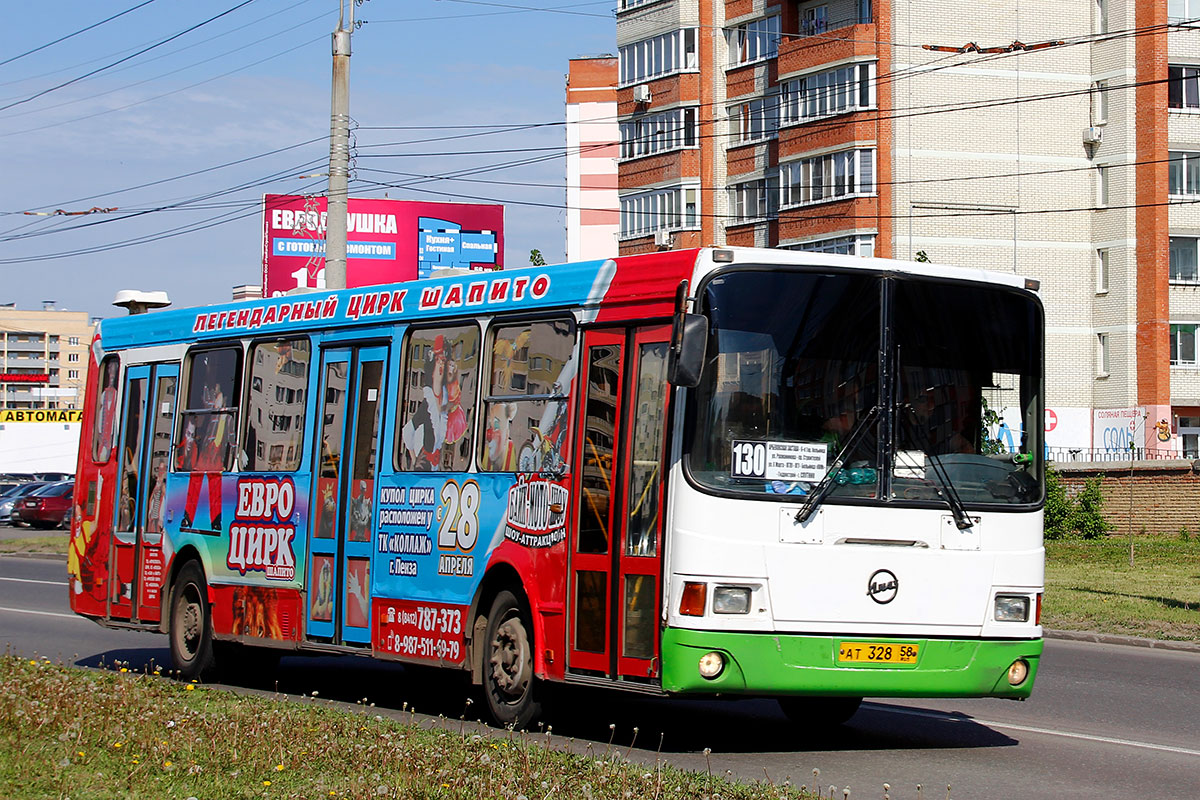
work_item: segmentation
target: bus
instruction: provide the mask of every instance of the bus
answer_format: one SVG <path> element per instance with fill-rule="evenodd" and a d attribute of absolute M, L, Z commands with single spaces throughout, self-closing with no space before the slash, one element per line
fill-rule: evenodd
<path fill-rule="evenodd" d="M 1044 564 L 1043 311 L 1033 279 L 978 269 L 781 250 L 720 248 L 665 252 L 553 266 L 441 275 L 417 281 L 104 319 L 90 351 L 68 564 L 72 609 L 104 626 L 166 633 L 177 674 L 195 680 L 219 663 L 233 671 L 284 654 L 353 654 L 461 671 L 483 696 L 493 721 L 524 727 L 537 717 L 550 684 L 576 684 L 671 696 L 771 697 L 794 719 L 843 722 L 869 697 L 1029 697 L 1039 667 Z"/>

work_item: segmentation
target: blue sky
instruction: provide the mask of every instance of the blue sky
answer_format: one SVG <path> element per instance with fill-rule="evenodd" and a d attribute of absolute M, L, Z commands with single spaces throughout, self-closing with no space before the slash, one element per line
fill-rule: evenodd
<path fill-rule="evenodd" d="M 117 289 L 166 289 L 178 307 L 227 301 L 232 286 L 260 280 L 262 193 L 323 192 L 325 179 L 300 177 L 327 171 L 331 69 L 330 34 L 337 22 L 338 0 L 255 0 L 191 31 L 183 32 L 237 6 L 245 0 L 198 3 L 179 0 L 66 1 L 9 5 L 9 40 L 0 62 L 0 268 L 6 271 L 0 302 L 35 309 L 45 300 L 103 317 L 124 313 L 109 305 Z M 615 52 L 614 0 L 369 0 L 355 12 L 364 23 L 353 35 L 350 114 L 357 124 L 354 196 L 505 203 L 506 265 L 524 264 L 535 246 L 551 261 L 564 257 L 564 94 L 568 58 Z M 118 211 L 76 216 L 28 216 L 22 212 L 114 208 Z M 57 43 L 51 43 L 128 9 L 120 17 Z M 378 186 L 412 182 L 415 175 L 426 179 L 404 188 Z"/>

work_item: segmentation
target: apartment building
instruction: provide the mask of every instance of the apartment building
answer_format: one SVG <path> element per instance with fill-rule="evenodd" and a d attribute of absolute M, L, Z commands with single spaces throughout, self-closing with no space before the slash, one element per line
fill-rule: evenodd
<path fill-rule="evenodd" d="M 566 259 L 570 261 L 612 257 L 617 254 L 618 216 L 617 179 L 618 132 L 617 117 L 617 59 L 610 55 L 570 59 L 567 78 L 566 121 L 566 203 L 567 225 Z"/>
<path fill-rule="evenodd" d="M 1200 457 L 1200 206 L 1200 31 L 1187 22 L 1200 17 L 1200 0 L 1071 0 L 1061 3 L 970 3 L 940 0 L 617 0 L 620 245 L 623 254 L 696 246 L 749 245 L 930 261 L 1018 273 L 1039 281 L 1047 315 L 1047 441 L 1058 457 L 1109 456 L 1135 448 Z"/>
<path fill-rule="evenodd" d="M 53 303 L 48 301 L 41 310 L 22 310 L 10 305 L 0 306 L 0 409 L 82 409 L 88 360 L 87 353 L 93 336 L 93 327 L 86 312 L 56 310 Z"/>

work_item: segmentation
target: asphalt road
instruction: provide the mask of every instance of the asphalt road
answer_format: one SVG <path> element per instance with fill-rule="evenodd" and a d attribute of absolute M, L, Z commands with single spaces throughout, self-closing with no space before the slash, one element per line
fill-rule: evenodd
<path fill-rule="evenodd" d="M 957 798 L 1200 798 L 1200 654 L 1091 643 L 1049 640 L 1032 700 L 1021 703 L 1001 700 L 869 701 L 845 727 L 807 729 L 789 722 L 771 701 L 680 701 L 592 691 L 558 690 L 548 698 L 548 719 L 556 737 L 575 737 L 574 750 L 602 753 L 610 747 L 652 764 L 661 745 L 661 755 L 682 768 L 730 773 L 743 779 L 814 785 L 813 769 L 820 769 L 820 786 L 851 787 L 853 797 L 882 797 L 882 784 L 890 783 L 892 798 L 923 798 Z M 0 557 L 0 651 L 46 655 L 84 666 L 121 660 L 133 666 L 167 662 L 166 638 L 158 635 L 105 630 L 69 612 L 63 562 Z M 275 677 L 278 690 L 351 701 L 367 698 L 382 711 L 414 704 L 420 712 L 457 719 L 466 709 L 467 688 L 456 677 L 356 658 L 284 658 Z"/>

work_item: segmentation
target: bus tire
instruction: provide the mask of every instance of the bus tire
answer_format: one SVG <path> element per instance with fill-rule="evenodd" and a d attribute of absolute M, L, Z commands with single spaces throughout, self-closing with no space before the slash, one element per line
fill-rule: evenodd
<path fill-rule="evenodd" d="M 198 562 L 190 561 L 181 568 L 173 588 L 170 610 L 169 641 L 171 658 L 179 678 L 188 680 L 199 679 L 213 664 L 212 616 L 207 597 L 207 587 L 202 568 Z"/>
<path fill-rule="evenodd" d="M 858 711 L 863 699 L 859 697 L 833 697 L 792 696 L 777 698 L 782 712 L 794 723 L 834 725 L 841 725 L 848 721 Z"/>
<path fill-rule="evenodd" d="M 523 729 L 539 716 L 541 709 L 538 683 L 534 671 L 534 646 L 530 616 L 523 602 L 510 591 L 503 590 L 495 597 L 489 614 L 483 659 L 483 685 L 487 706 L 493 720 L 501 726 Z"/>

